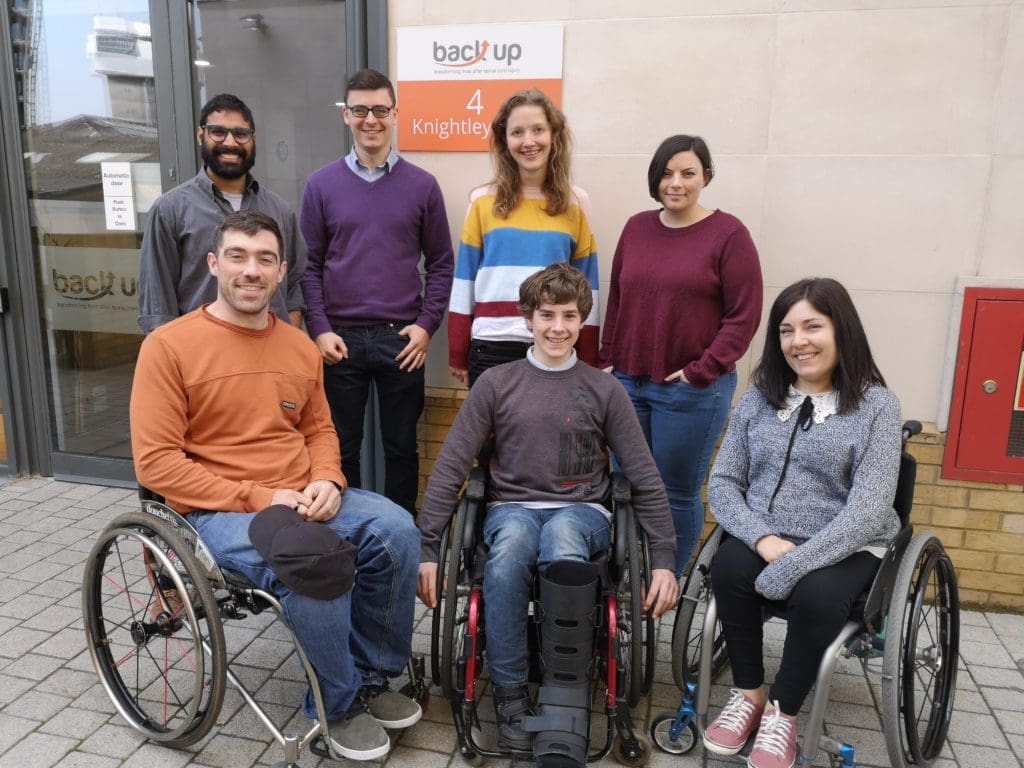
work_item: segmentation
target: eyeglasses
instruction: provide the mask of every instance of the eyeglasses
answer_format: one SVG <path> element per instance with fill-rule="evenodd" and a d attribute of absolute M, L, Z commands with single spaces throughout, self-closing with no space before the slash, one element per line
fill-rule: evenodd
<path fill-rule="evenodd" d="M 363 105 L 346 106 L 351 114 L 358 118 L 365 118 L 371 111 L 375 118 L 382 119 L 387 117 L 394 108 L 393 106 L 376 105 L 371 107 Z"/>
<path fill-rule="evenodd" d="M 227 139 L 228 134 L 232 135 L 236 143 L 241 144 L 245 144 L 251 141 L 254 135 L 254 130 L 243 127 L 228 128 L 220 125 L 209 124 L 202 127 L 210 138 L 215 142 L 220 143 Z"/>

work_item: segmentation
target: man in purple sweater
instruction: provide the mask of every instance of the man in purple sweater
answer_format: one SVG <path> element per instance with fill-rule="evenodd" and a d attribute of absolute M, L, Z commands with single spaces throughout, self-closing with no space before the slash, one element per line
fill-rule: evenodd
<path fill-rule="evenodd" d="M 351 487 L 362 487 L 360 460 L 365 408 L 371 382 L 375 385 L 380 405 L 380 428 L 385 457 L 385 495 L 414 515 L 419 471 L 416 426 L 424 405 L 424 364 L 430 339 L 440 324 L 452 287 L 454 256 L 443 198 L 435 177 L 398 156 L 391 146 L 396 117 L 395 92 L 387 76 L 367 68 L 355 74 L 347 83 L 343 117 L 353 134 L 352 152 L 315 172 L 309 179 L 301 202 L 300 227 L 309 250 L 308 265 L 302 281 L 307 327 L 323 358 L 325 389 L 340 440 L 344 473 Z M 423 257 L 425 280 L 418 268 Z"/>

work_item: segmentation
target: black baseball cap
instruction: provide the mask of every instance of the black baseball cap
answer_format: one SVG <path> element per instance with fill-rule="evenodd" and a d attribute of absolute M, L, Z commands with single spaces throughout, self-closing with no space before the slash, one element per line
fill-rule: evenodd
<path fill-rule="evenodd" d="M 323 600 L 333 600 L 344 594 L 352 587 L 355 577 L 356 548 L 324 523 L 307 521 L 293 508 L 283 505 L 273 505 L 256 514 L 249 527 L 249 537 L 254 547 L 270 565 L 278 578 L 298 593 Z"/>

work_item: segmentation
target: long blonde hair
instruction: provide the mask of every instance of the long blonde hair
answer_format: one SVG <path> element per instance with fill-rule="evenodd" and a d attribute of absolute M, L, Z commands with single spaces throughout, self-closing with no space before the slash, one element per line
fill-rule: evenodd
<path fill-rule="evenodd" d="M 574 203 L 570 171 L 572 140 L 564 113 L 542 92 L 535 88 L 527 88 L 510 96 L 496 114 L 491 126 L 491 152 L 495 169 L 494 185 L 495 193 L 494 214 L 506 219 L 522 198 L 522 185 L 518 166 L 509 149 L 506 134 L 508 119 L 514 109 L 521 106 L 538 106 L 542 108 L 551 129 L 551 144 L 547 170 L 542 188 L 545 199 L 545 210 L 550 216 L 568 212 Z"/>

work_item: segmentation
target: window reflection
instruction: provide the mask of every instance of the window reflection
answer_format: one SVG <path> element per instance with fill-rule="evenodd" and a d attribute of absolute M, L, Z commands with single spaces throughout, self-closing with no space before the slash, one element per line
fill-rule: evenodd
<path fill-rule="evenodd" d="M 147 0 L 11 0 L 11 25 L 35 263 L 38 269 L 40 318 L 47 342 L 48 392 L 54 423 L 53 446 L 57 451 L 128 458 L 128 395 L 141 335 L 136 322 L 139 249 L 147 210 L 160 191 L 152 47 Z"/>

